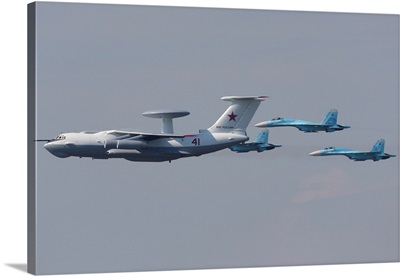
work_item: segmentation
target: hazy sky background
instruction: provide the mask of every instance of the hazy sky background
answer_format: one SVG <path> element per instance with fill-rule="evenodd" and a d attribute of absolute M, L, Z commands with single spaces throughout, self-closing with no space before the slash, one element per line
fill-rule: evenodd
<path fill-rule="evenodd" d="M 309 152 L 329 146 L 336 146 L 367 150 L 380 138 L 386 138 L 386 152 L 398 155 L 399 65 L 399 16 L 325 13 L 151 7 L 104 5 L 39 3 L 37 13 L 37 97 L 37 138 L 52 138 L 61 132 L 128 128 L 151 132 L 160 132 L 161 121 L 140 116 L 143 111 L 160 108 L 177 108 L 191 111 L 191 116 L 174 120 L 175 133 L 194 133 L 213 124 L 229 104 L 219 99 L 227 95 L 269 95 L 269 99 L 262 103 L 248 129 L 252 140 L 260 130 L 252 127 L 256 123 L 278 116 L 321 122 L 330 108 L 339 109 L 339 123 L 352 126 L 349 130 L 333 133 L 306 134 L 291 128 L 270 130 L 270 143 L 283 144 L 282 148 L 262 153 L 237 154 L 227 150 L 197 158 L 186 158 L 167 163 L 142 163 L 123 160 L 58 159 L 38 145 L 38 269 L 42 273 L 118 271 L 189 268 L 260 266 L 391 261 L 398 261 L 398 157 L 378 162 L 354 162 L 344 157 L 309 157 Z"/>

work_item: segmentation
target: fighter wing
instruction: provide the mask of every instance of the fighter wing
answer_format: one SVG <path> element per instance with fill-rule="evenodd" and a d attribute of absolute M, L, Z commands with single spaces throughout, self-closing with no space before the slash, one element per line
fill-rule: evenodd
<path fill-rule="evenodd" d="M 152 141 L 157 139 L 166 138 L 183 138 L 186 136 L 182 135 L 162 134 L 157 134 L 138 132 L 125 131 L 117 130 L 111 130 L 113 131 L 108 131 L 107 134 L 115 135 L 116 136 L 120 139 L 125 139 L 129 138 L 132 139 L 132 138 L 140 140 L 148 141 Z"/>
<path fill-rule="evenodd" d="M 307 125 L 292 125 L 301 131 L 308 132 L 317 132 L 319 131 L 318 126 L 319 125 L 314 125 L 311 124 Z"/>
<path fill-rule="evenodd" d="M 355 152 L 344 152 L 343 154 L 349 158 L 349 159 L 362 161 L 373 158 L 375 155 L 374 153 L 368 152 L 359 152 L 353 151 Z"/>

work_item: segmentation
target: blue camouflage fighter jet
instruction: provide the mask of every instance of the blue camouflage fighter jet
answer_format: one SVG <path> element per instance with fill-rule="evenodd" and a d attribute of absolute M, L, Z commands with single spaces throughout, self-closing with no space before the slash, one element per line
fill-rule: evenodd
<path fill-rule="evenodd" d="M 322 156 L 339 155 L 343 155 L 354 161 L 360 161 L 371 160 L 376 161 L 383 160 L 387 159 L 391 157 L 395 157 L 397 155 L 393 155 L 385 153 L 384 152 L 385 139 L 379 139 L 374 145 L 371 151 L 361 151 L 344 148 L 338 148 L 332 147 L 326 148 L 322 150 L 318 150 L 310 153 L 309 156 Z"/>
<path fill-rule="evenodd" d="M 295 127 L 301 131 L 308 133 L 321 131 L 330 132 L 338 131 L 351 127 L 337 124 L 338 111 L 335 109 L 331 109 L 327 114 L 324 120 L 320 123 L 315 123 L 302 120 L 291 119 L 287 118 L 280 118 L 282 117 L 275 118 L 269 121 L 261 122 L 255 125 L 257 127 L 281 127 L 290 126 Z"/>
<path fill-rule="evenodd" d="M 258 135 L 254 142 L 244 143 L 236 145 L 230 147 L 231 150 L 239 153 L 243 153 L 247 152 L 252 151 L 262 152 L 266 150 L 271 150 L 277 147 L 281 147 L 281 145 L 275 144 L 269 144 L 268 141 L 269 131 L 267 130 L 262 130 Z"/>

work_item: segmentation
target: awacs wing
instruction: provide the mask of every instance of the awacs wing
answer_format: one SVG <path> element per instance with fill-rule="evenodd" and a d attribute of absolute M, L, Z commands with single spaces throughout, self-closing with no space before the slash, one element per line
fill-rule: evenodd
<path fill-rule="evenodd" d="M 182 135 L 162 134 L 157 134 L 138 132 L 125 131 L 117 130 L 112 130 L 107 132 L 107 134 L 113 135 L 117 136 L 117 139 L 125 139 L 130 138 L 131 140 L 134 136 L 136 140 L 137 139 L 148 141 L 152 141 L 157 139 L 166 138 L 182 138 L 186 137 Z"/>

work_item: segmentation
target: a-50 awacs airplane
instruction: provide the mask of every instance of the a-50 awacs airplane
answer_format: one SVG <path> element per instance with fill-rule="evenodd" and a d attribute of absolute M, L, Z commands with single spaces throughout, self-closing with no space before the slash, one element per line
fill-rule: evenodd
<path fill-rule="evenodd" d="M 239 153 L 243 153 L 247 152 L 252 151 L 262 152 L 266 150 L 271 150 L 277 147 L 281 147 L 281 145 L 268 143 L 269 130 L 262 130 L 258 135 L 254 142 L 244 143 L 237 145 L 231 146 L 230 148 L 231 150 Z"/>
<path fill-rule="evenodd" d="M 218 120 L 209 128 L 205 130 L 200 130 L 198 134 L 182 135 L 177 135 L 173 134 L 173 128 L 172 119 L 178 117 L 186 116 L 190 112 L 182 111 L 164 111 L 146 112 L 142 114 L 145 116 L 162 119 L 163 123 L 161 134 L 116 130 L 110 130 L 95 132 L 63 133 L 59 135 L 54 139 L 48 140 L 36 140 L 39 141 L 48 141 L 44 146 L 49 152 L 58 157 L 63 158 L 72 156 L 81 157 L 89 157 L 95 159 L 122 158 L 131 161 L 143 161 L 154 162 L 169 161 L 185 157 L 197 156 L 221 150 L 247 141 L 249 138 L 246 133 L 246 129 L 254 115 L 261 102 L 268 98 L 265 96 L 227 96 L 221 98 L 232 103 Z"/>
<path fill-rule="evenodd" d="M 295 127 L 301 131 L 308 132 L 316 132 L 320 131 L 331 132 L 338 131 L 351 127 L 349 126 L 345 126 L 337 124 L 338 110 L 333 109 L 328 112 L 324 120 L 320 123 L 316 123 L 300 120 L 285 118 L 275 118 L 269 121 L 262 122 L 255 125 L 257 127 L 281 127 L 290 126 Z"/>
<path fill-rule="evenodd" d="M 339 155 L 343 155 L 354 161 L 360 161 L 371 160 L 376 161 L 383 160 L 387 159 L 391 157 L 395 157 L 397 155 L 393 155 L 385 153 L 384 152 L 385 139 L 379 139 L 374 145 L 371 151 L 361 151 L 344 148 L 338 148 L 332 147 L 326 148 L 322 150 L 314 151 L 308 155 L 315 156 L 322 156 Z"/>

